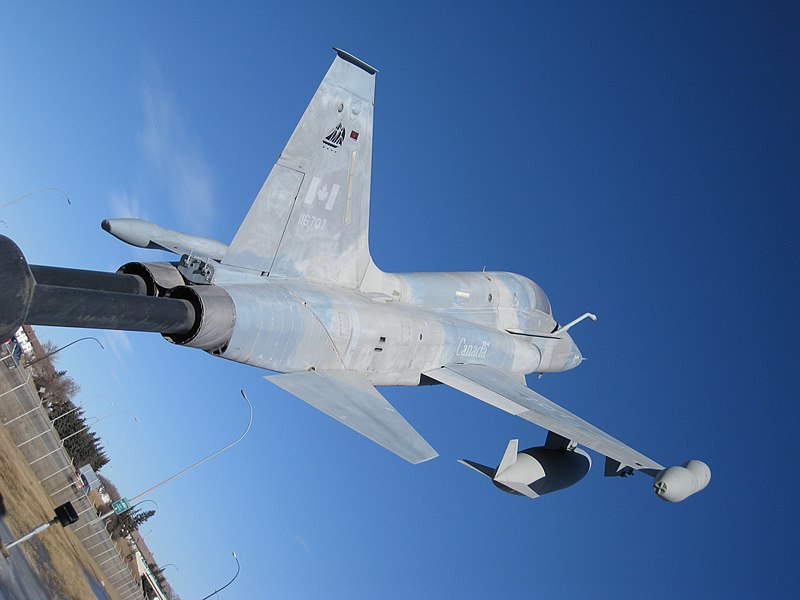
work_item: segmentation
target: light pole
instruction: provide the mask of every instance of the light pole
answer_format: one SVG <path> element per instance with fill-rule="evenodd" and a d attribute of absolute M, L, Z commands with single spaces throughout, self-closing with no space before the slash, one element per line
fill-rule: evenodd
<path fill-rule="evenodd" d="M 46 187 L 42 188 L 39 188 L 17 197 L 9 201 L 4 204 L 0 205 L 0 209 L 3 209 L 9 206 L 27 198 L 35 194 L 46 191 L 56 191 L 64 195 L 69 205 L 71 205 L 71 202 L 67 194 L 62 189 L 55 187 Z"/>
<path fill-rule="evenodd" d="M 140 425 L 138 417 L 131 411 L 126 409 L 121 409 L 121 412 L 125 412 L 131 415 L 136 423 Z"/>
<path fill-rule="evenodd" d="M 129 499 L 125 499 L 129 505 L 134 501 L 142 497 L 174 480 L 227 450 L 240 442 L 247 434 L 251 427 L 253 419 L 253 410 L 252 405 L 244 391 L 240 389 L 240 393 L 247 403 L 249 411 L 249 418 L 248 423 L 243 433 L 233 441 L 218 450 L 199 460 L 175 474 L 154 485 Z M 104 519 L 115 513 L 114 509 L 99 516 L 98 519 Z M 131 509 L 127 508 L 118 514 Z"/>
<path fill-rule="evenodd" d="M 206 600 L 210 598 L 218 593 L 233 583 L 238 576 L 240 571 L 240 564 L 237 557 L 235 552 L 233 552 L 232 555 L 237 565 L 237 569 L 236 573 L 232 579 L 228 583 L 221 587 L 202 599 L 202 600 Z"/>
<path fill-rule="evenodd" d="M 51 423 L 54 423 L 63 417 L 64 417 L 84 407 L 84 405 L 78 405 L 66 412 L 51 420 Z"/>
<path fill-rule="evenodd" d="M 95 523 L 99 523 L 104 521 L 106 517 L 112 515 L 110 514 L 115 514 L 113 510 L 107 513 L 87 522 L 80 526 L 73 529 L 73 531 L 77 531 L 85 527 Z M 137 506 L 143 503 L 147 502 L 151 502 L 156 505 L 156 509 L 159 510 L 159 506 L 154 500 L 150 499 L 146 499 L 140 501 L 126 509 L 125 513 L 132 510 Z M 91 508 L 85 510 L 90 510 L 94 507 L 89 507 Z"/>
<path fill-rule="evenodd" d="M 85 428 L 79 431 L 69 435 L 60 441 L 60 446 L 54 450 L 36 459 L 29 464 L 31 465 L 46 457 L 56 453 L 60 450 L 64 452 L 64 444 L 66 440 L 73 436 L 86 430 L 86 426 Z M 46 480 L 56 475 L 61 472 L 70 468 L 74 468 L 74 459 L 68 465 L 45 477 L 38 482 L 42 483 Z M 138 417 L 131 411 L 127 410 L 121 411 L 129 413 L 137 424 L 139 423 Z M 113 415 L 110 414 L 103 418 L 96 421 L 93 425 L 102 420 L 108 417 Z M 51 423 L 55 422 L 59 418 L 65 415 L 61 415 L 52 421 Z M 101 396 L 97 396 L 91 400 L 93 400 Z M 111 402 L 112 406 L 113 406 L 113 401 Z M 62 488 L 61 492 L 62 490 L 67 488 Z M 95 417 L 89 417 L 92 418 L 97 418 Z M 83 405 L 88 404 L 88 402 Z"/>
<path fill-rule="evenodd" d="M 126 510 L 124 512 L 117 515 L 118 519 L 124 515 L 129 513 L 132 515 L 131 519 L 134 519 L 136 515 L 133 512 L 136 507 L 143 503 L 151 502 L 156 506 L 156 510 L 160 510 L 159 506 L 154 500 L 150 499 L 144 499 L 132 505 Z M 138 527 L 134 526 L 131 530 L 128 530 L 128 534 L 135 530 L 138 534 Z M 103 521 L 103 517 L 101 517 L 94 521 Z M 112 528 L 112 533 L 116 526 L 115 524 Z M 140 539 L 142 534 L 139 534 Z M 108 524 L 106 522 L 106 527 Z M 137 546 L 138 549 L 138 543 Z"/>
<path fill-rule="evenodd" d="M 93 340 L 98 343 L 103 350 L 105 349 L 101 342 L 96 338 L 89 336 L 77 339 L 42 356 L 37 358 L 32 361 L 28 362 L 27 365 L 29 367 L 44 359 L 49 357 L 72 345 L 84 340 Z"/>
<path fill-rule="evenodd" d="M 100 394 L 93 397 L 87 401 L 75 406 L 75 407 L 64 413 L 52 419 L 50 423 L 54 423 L 60 419 L 80 409 L 82 409 L 90 403 L 97 399 L 108 395 L 104 394 Z M 111 406 L 115 406 L 113 400 L 111 402 Z M 136 419 L 138 423 L 138 419 Z"/>
<path fill-rule="evenodd" d="M 87 425 L 80 430 L 73 433 L 67 436 L 61 440 L 62 442 L 88 429 L 99 422 L 109 417 L 111 415 L 107 415 L 103 418 L 89 417 L 95 419 L 97 419 L 91 424 Z M 48 427 L 48 429 L 29 439 L 16 446 L 19 448 L 36 439 L 48 433 L 52 433 L 52 429 Z"/>
<path fill-rule="evenodd" d="M 237 439 L 209 455 L 196 462 L 177 473 L 171 476 L 148 489 L 133 497 L 129 501 L 129 503 L 159 488 L 218 455 L 228 449 L 240 442 L 247 434 L 251 427 L 253 419 L 253 413 L 252 406 L 247 396 L 243 390 L 239 391 L 247 403 L 249 410 L 249 420 L 245 430 Z"/>
<path fill-rule="evenodd" d="M 159 510 L 159 506 L 158 505 L 154 500 L 150 499 L 144 499 L 131 506 L 129 510 L 132 510 L 137 506 L 143 503 L 147 502 L 151 502 L 155 505 L 157 510 Z"/>
<path fill-rule="evenodd" d="M 81 405 L 76 406 L 72 409 L 66 412 L 51 420 L 51 424 L 63 417 L 77 410 L 86 406 L 90 402 L 105 395 L 100 395 L 94 397 Z M 15 417 L 8 421 L 4 422 L 6 426 L 40 409 L 41 408 L 38 404 L 31 409 Z M 112 407 L 114 405 L 113 400 L 111 403 Z"/>
<path fill-rule="evenodd" d="M 60 442 L 60 446 L 54 450 L 48 453 L 43 455 L 29 463 L 29 465 L 32 465 L 39 461 L 60 451 L 64 451 L 64 443 L 69 439 L 91 428 L 91 426 L 104 419 L 98 419 L 94 424 L 88 425 L 81 429 L 63 438 Z"/>

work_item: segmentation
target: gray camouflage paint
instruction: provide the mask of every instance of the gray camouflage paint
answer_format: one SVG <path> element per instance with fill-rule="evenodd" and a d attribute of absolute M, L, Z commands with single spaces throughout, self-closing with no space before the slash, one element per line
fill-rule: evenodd
<path fill-rule="evenodd" d="M 379 385 L 419 385 L 425 375 L 608 456 L 606 474 L 624 474 L 636 468 L 654 475 L 662 466 L 526 387 L 524 374 L 565 371 L 580 365 L 583 357 L 567 332 L 558 329 L 548 298 L 536 283 L 520 275 L 502 272 L 384 273 L 370 260 L 368 232 L 375 70 L 338 49 L 337 55 L 230 245 L 127 221 L 106 220 L 103 228 L 134 245 L 163 247 L 179 253 L 186 245 L 196 244 L 194 257 L 183 256 L 177 268 L 169 263 L 124 266 L 157 275 L 155 289 L 168 287 L 161 283 L 181 278 L 201 300 L 199 311 L 204 323 L 189 341 L 176 341 L 199 347 L 223 358 L 275 371 L 269 380 L 414 464 L 435 457 L 436 453 L 373 387 Z M 164 293 L 186 295 L 186 286 L 177 286 Z"/>
<path fill-rule="evenodd" d="M 497 273 L 454 273 L 393 275 L 393 282 L 408 282 L 408 288 L 429 299 L 429 304 L 415 305 L 381 294 L 356 290 L 337 289 L 307 282 L 265 277 L 258 283 L 239 284 L 215 282 L 229 293 L 236 307 L 236 321 L 230 341 L 219 356 L 279 372 L 292 372 L 302 370 L 347 370 L 365 373 L 373 385 L 417 385 L 425 371 L 452 363 L 483 364 L 517 374 L 566 370 L 580 364 L 580 354 L 568 334 L 556 339 L 508 334 L 506 328 L 519 328 L 529 332 L 549 332 L 555 325 L 552 316 L 527 305 L 528 296 L 517 295 L 515 307 L 501 304 L 508 294 L 503 282 L 511 274 Z M 492 278 L 494 293 L 490 303 L 486 294 L 483 307 L 474 301 L 470 306 L 453 306 L 462 298 L 454 297 L 446 307 L 443 299 L 456 281 L 459 290 L 474 290 L 469 284 L 471 277 Z M 519 276 L 511 276 L 511 282 L 518 284 Z M 217 268 L 218 276 L 226 270 Z"/>
<path fill-rule="evenodd" d="M 507 330 L 523 333 L 548 333 L 556 327 L 546 295 L 533 281 L 510 273 L 383 273 L 371 261 L 368 244 L 369 201 L 375 81 L 375 70 L 339 50 L 337 55 L 223 258 L 215 267 L 213 283 L 228 290 L 236 305 L 237 317 L 231 340 L 220 356 L 279 372 L 306 370 L 345 370 L 365 373 L 373 385 L 418 385 L 423 372 L 454 362 L 485 364 L 517 374 L 564 370 L 580 363 L 580 354 L 567 334 L 556 340 L 509 334 Z M 236 284 L 243 278 L 242 270 L 249 271 L 247 288 Z"/>

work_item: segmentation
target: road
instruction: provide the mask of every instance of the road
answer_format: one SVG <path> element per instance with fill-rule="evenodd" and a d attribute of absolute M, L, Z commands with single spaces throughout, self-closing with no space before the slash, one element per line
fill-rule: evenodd
<path fill-rule="evenodd" d="M 0 556 L 0 597 L 6 600 L 52 600 L 51 594 L 46 591 L 45 586 L 26 559 L 18 546 L 10 549 L 10 558 L 6 560 Z M 0 517 L 0 539 L 6 542 L 13 540 L 14 538 L 3 519 Z"/>

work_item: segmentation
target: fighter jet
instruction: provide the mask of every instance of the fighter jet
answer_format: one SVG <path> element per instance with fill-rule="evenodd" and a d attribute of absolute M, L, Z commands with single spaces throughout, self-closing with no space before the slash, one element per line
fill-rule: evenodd
<path fill-rule="evenodd" d="M 159 332 L 172 344 L 201 349 L 213 355 L 275 372 L 266 379 L 413 464 L 437 457 L 437 452 L 392 406 L 375 387 L 441 383 L 548 430 L 545 446 L 517 452 L 517 440 L 511 440 L 497 470 L 468 460 L 463 463 L 490 478 L 501 490 L 533 497 L 574 484 L 586 474 L 592 461 L 580 445 L 605 456 L 605 475 L 627 475 L 639 470 L 655 478 L 654 491 L 663 500 L 680 501 L 706 486 L 711 472 L 700 460 L 666 468 L 527 387 L 525 374 L 564 372 L 581 365 L 582 355 L 568 332 L 582 320 L 596 318 L 588 312 L 561 326 L 556 321 L 546 293 L 528 277 L 506 272 L 392 273 L 382 272 L 371 258 L 368 239 L 374 100 L 376 69 L 338 48 L 335 59 L 229 245 L 133 219 L 106 219 L 102 229 L 133 246 L 166 250 L 180 256 L 176 262 L 127 263 L 114 274 L 29 265 L 19 249 L 9 238 L 0 239 L 0 334 L 12 333 L 21 323 Z"/>

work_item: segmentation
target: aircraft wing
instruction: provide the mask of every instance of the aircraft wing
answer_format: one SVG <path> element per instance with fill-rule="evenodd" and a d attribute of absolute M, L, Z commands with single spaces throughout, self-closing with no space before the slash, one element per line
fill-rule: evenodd
<path fill-rule="evenodd" d="M 522 384 L 514 374 L 482 365 L 456 364 L 429 371 L 425 375 L 509 413 L 520 417 L 599 453 L 617 463 L 615 471 L 627 466 L 635 470 L 663 470 L 664 467 Z"/>
<path fill-rule="evenodd" d="M 268 380 L 413 464 L 424 462 L 439 455 L 422 437 L 394 408 L 362 374 L 345 371 L 304 371 L 264 377 Z"/>

